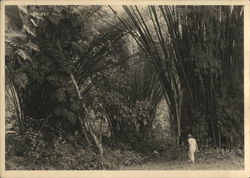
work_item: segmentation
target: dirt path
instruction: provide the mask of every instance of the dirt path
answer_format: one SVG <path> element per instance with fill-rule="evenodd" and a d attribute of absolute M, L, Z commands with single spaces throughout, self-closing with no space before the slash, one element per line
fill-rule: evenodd
<path fill-rule="evenodd" d="M 217 160 L 201 161 L 197 161 L 197 163 L 193 164 L 187 161 L 169 161 L 169 162 L 161 160 L 153 160 L 146 163 L 142 165 L 131 166 L 127 167 L 123 167 L 120 169 L 125 170 L 239 170 L 244 169 L 244 163 L 243 159 L 227 160 L 229 159 L 225 160 Z"/>

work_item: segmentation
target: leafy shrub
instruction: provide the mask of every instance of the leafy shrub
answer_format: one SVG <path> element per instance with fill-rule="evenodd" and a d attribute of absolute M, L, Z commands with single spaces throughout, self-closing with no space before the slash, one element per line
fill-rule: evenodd
<path fill-rule="evenodd" d="M 146 157 L 141 155 L 140 153 L 137 153 L 133 151 L 127 150 L 115 149 L 117 150 L 112 150 L 109 148 L 105 148 L 105 152 L 104 155 L 105 159 L 109 161 L 111 164 L 110 168 L 113 169 L 117 169 L 124 166 L 140 165 L 141 164 L 144 162 Z"/>
<path fill-rule="evenodd" d="M 95 149 L 91 146 L 85 149 L 81 147 L 74 147 L 69 143 L 64 140 L 57 138 L 51 143 L 45 141 L 41 134 L 32 130 L 29 130 L 21 136 L 15 136 L 7 141 L 5 145 L 14 144 L 15 149 L 14 152 L 9 152 L 6 163 L 8 169 L 46 170 L 91 170 L 106 169 L 108 170 L 113 169 L 118 169 L 122 166 L 128 166 L 142 164 L 143 158 L 140 154 L 133 151 L 128 151 L 126 145 L 120 145 L 118 149 L 112 150 L 108 147 L 104 147 L 104 155 L 101 164 L 99 155 L 94 151 Z"/>
<path fill-rule="evenodd" d="M 130 151 L 131 147 L 125 144 L 117 144 L 116 148 L 112 150 L 108 147 L 104 146 L 104 154 L 101 165 L 99 164 L 100 158 L 98 154 L 93 150 L 95 150 L 92 146 L 86 147 L 74 147 L 72 144 L 61 138 L 57 137 L 50 139 L 53 142 L 48 142 L 42 134 L 43 133 L 30 129 L 29 129 L 21 135 L 13 134 L 6 136 L 6 158 L 7 168 L 10 169 L 45 170 L 79 170 L 114 169 L 118 169 L 122 166 L 128 166 L 142 164 L 144 159 L 141 154 L 137 153 L 133 151 Z"/>
<path fill-rule="evenodd" d="M 10 134 L 6 136 L 6 155 L 13 154 L 16 156 L 21 156 L 29 158 L 30 160 L 34 160 L 38 158 L 39 156 L 39 152 L 45 148 L 46 144 L 41 133 L 42 132 L 37 132 L 31 129 L 26 130 L 22 135 Z"/>
<path fill-rule="evenodd" d="M 98 156 L 95 152 L 90 149 L 75 148 L 69 143 L 57 139 L 53 144 L 54 145 L 48 146 L 45 151 L 44 149 L 40 154 L 40 158 L 36 160 L 36 164 L 39 164 L 42 169 L 61 170 L 86 170 L 99 169 Z"/>

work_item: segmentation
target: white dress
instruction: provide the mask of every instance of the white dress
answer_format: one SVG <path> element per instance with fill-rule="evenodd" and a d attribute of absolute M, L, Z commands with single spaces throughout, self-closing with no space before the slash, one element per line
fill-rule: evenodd
<path fill-rule="evenodd" d="M 194 153 L 195 153 L 197 145 L 196 147 L 196 143 L 197 144 L 195 139 L 193 138 L 189 138 L 188 140 L 189 146 L 189 150 L 188 155 L 190 160 L 193 162 L 195 161 Z"/>

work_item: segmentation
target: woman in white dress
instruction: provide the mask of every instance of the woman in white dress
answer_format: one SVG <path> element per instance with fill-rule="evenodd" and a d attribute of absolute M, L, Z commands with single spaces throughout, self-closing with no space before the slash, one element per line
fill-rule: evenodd
<path fill-rule="evenodd" d="M 189 147 L 188 156 L 190 160 L 191 160 L 194 165 L 195 161 L 195 154 L 194 156 L 195 151 L 198 151 L 198 148 L 196 140 L 193 138 L 191 134 L 188 134 L 188 141 Z"/>

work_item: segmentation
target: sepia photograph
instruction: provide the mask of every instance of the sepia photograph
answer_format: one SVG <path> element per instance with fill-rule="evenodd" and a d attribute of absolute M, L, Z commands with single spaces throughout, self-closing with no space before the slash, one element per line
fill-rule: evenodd
<path fill-rule="evenodd" d="M 245 170 L 244 128 L 244 5 L 238 5 L 83 5 L 5 5 L 5 40 L 4 44 L 5 102 L 5 170 L 138 170 Z"/>

